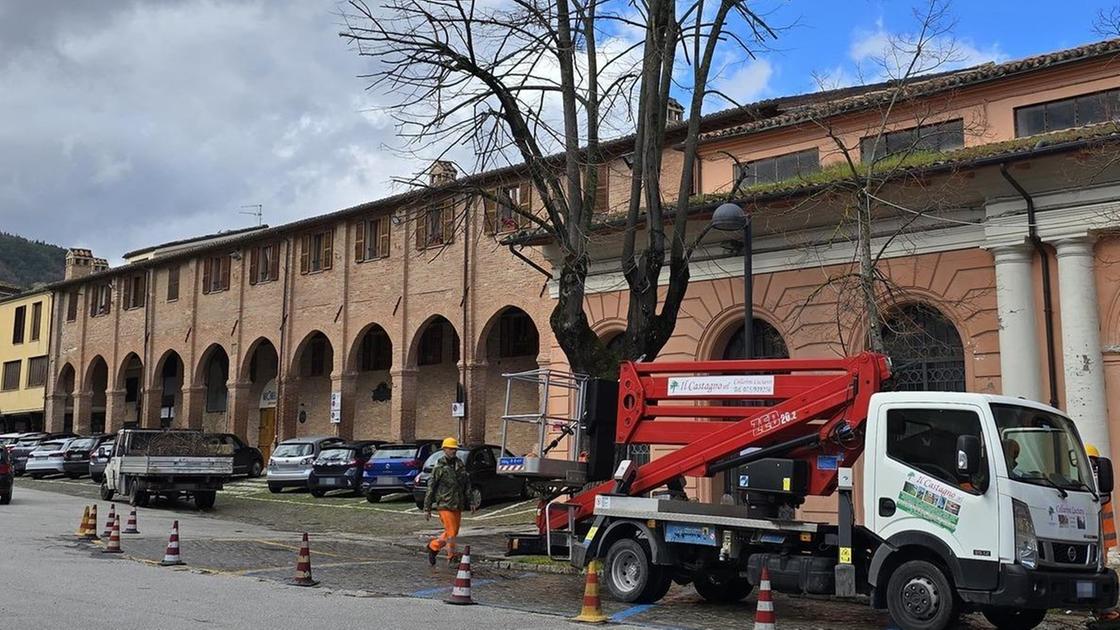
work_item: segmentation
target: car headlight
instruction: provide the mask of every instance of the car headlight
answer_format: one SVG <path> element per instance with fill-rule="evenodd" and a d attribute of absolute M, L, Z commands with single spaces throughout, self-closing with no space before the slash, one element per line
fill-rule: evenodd
<path fill-rule="evenodd" d="M 1015 544 L 1016 560 L 1022 565 L 1028 568 L 1033 569 L 1037 567 L 1038 559 L 1038 542 L 1029 508 L 1026 504 L 1012 498 L 1015 530 Z"/>

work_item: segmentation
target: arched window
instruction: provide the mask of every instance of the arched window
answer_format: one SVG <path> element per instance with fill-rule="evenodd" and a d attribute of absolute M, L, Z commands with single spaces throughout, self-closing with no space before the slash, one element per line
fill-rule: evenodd
<path fill-rule="evenodd" d="M 891 311 L 884 322 L 883 335 L 885 349 L 892 362 L 892 372 L 894 376 L 894 389 L 906 391 L 965 391 L 964 351 L 960 336 L 954 325 L 934 307 L 919 302 L 902 306 Z"/>
<path fill-rule="evenodd" d="M 788 349 L 781 335 L 775 327 L 763 320 L 755 318 L 753 322 L 752 331 L 752 353 L 751 358 L 760 359 L 782 359 L 789 358 Z M 744 331 L 741 325 L 737 325 L 725 347 L 721 358 L 725 360 L 740 359 L 744 358 Z"/>

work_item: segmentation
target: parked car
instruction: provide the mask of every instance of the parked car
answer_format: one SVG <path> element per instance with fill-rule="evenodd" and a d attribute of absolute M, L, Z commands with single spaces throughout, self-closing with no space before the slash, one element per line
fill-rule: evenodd
<path fill-rule="evenodd" d="M 70 442 L 63 455 L 63 470 L 69 478 L 76 479 L 89 474 L 89 461 L 92 453 L 102 444 L 112 439 L 113 435 L 105 434 L 77 438 Z"/>
<path fill-rule="evenodd" d="M 91 480 L 95 483 L 100 484 L 104 477 L 104 471 L 108 462 L 111 458 L 113 449 L 113 442 L 108 442 L 97 447 L 92 453 L 88 461 L 88 469 Z"/>
<path fill-rule="evenodd" d="M 29 454 L 36 449 L 45 440 L 69 438 L 77 437 L 72 433 L 55 433 L 33 432 L 24 434 L 17 443 L 9 446 L 9 451 L 12 458 L 12 465 L 17 476 L 24 474 Z"/>
<path fill-rule="evenodd" d="M 74 438 L 43 440 L 29 455 L 25 465 L 25 472 L 34 479 L 39 479 L 45 476 L 64 473 L 64 456 L 67 448 Z"/>
<path fill-rule="evenodd" d="M 262 453 L 258 448 L 246 445 L 236 434 L 213 434 L 207 437 L 216 441 L 220 453 L 233 455 L 233 475 L 244 475 L 254 478 L 259 477 L 264 469 L 264 462 Z"/>
<path fill-rule="evenodd" d="M 496 501 L 521 499 L 526 497 L 526 487 L 524 479 L 497 473 L 497 459 L 503 456 L 514 456 L 507 450 L 504 454 L 499 446 L 489 445 L 483 445 L 458 449 L 457 456 L 466 466 L 470 483 L 472 505 L 480 505 Z M 422 510 L 430 478 L 435 465 L 443 456 L 442 450 L 437 450 L 428 457 L 416 478 L 413 494 L 417 507 Z"/>
<path fill-rule="evenodd" d="M 24 433 L 18 432 L 12 433 L 0 434 L 0 448 L 16 443 Z"/>
<path fill-rule="evenodd" d="M 325 447 L 345 442 L 339 437 L 318 436 L 293 438 L 281 442 L 274 450 L 269 460 L 267 476 L 268 487 L 271 492 L 278 493 L 286 487 L 306 487 L 315 460 Z"/>
<path fill-rule="evenodd" d="M 307 483 L 311 494 L 316 497 L 321 497 L 331 490 L 346 489 L 356 494 L 361 494 L 364 465 L 373 454 L 377 447 L 385 443 L 384 441 L 357 441 L 332 445 L 324 448 L 315 460 Z"/>
<path fill-rule="evenodd" d="M 419 443 L 390 444 L 379 447 L 365 464 L 363 474 L 362 491 L 370 503 L 379 502 L 385 495 L 402 492 L 411 493 L 422 464 L 434 451 L 439 450 L 436 442 L 421 442 Z"/>
<path fill-rule="evenodd" d="M 14 471 L 11 462 L 11 457 L 7 449 L 0 447 L 0 505 L 9 504 L 11 500 L 14 484 Z"/>

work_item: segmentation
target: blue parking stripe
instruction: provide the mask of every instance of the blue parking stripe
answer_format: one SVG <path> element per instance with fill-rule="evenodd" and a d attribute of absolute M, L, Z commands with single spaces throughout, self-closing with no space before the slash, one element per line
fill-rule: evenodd
<path fill-rule="evenodd" d="M 610 617 L 610 622 L 620 622 L 632 616 L 643 613 L 653 607 L 655 604 L 643 604 L 639 605 L 636 605 L 619 612 Z"/>
<path fill-rule="evenodd" d="M 448 591 L 453 587 L 449 586 L 435 588 L 422 590 L 411 593 L 410 596 L 415 597 L 428 597 L 443 592 Z M 494 580 L 485 579 L 487 580 L 472 580 L 471 587 L 482 586 L 494 582 Z"/>

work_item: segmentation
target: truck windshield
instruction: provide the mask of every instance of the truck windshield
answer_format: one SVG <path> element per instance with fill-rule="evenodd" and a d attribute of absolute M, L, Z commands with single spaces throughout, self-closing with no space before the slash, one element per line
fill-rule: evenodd
<path fill-rule="evenodd" d="M 1007 466 L 1007 475 L 1012 479 L 1040 485 L 1054 485 L 1064 489 L 1081 490 L 1093 487 L 1092 473 L 1083 447 L 1072 421 L 1065 417 L 1048 411 L 1010 404 L 992 404 L 992 409 L 1001 440 Z"/>

